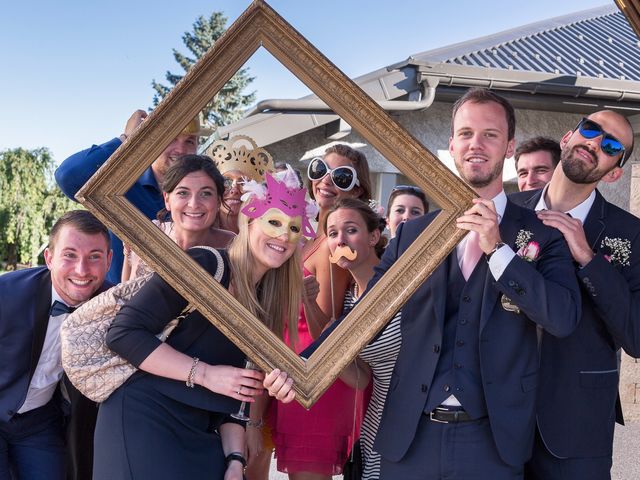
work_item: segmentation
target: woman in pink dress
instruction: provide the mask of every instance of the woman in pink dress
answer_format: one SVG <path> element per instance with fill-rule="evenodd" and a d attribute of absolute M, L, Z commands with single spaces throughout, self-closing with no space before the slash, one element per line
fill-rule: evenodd
<path fill-rule="evenodd" d="M 354 429 L 354 417 L 361 418 L 363 394 L 349 387 L 338 379 L 308 411 L 295 402 L 287 404 L 272 401 L 269 422 L 274 440 L 278 471 L 287 472 L 291 480 L 322 480 L 341 473 L 354 439 L 359 436 L 359 424 Z M 325 231 L 320 227 L 314 240 L 307 242 L 303 248 L 305 283 L 311 289 L 318 288 L 316 300 L 307 301 L 303 299 L 298 324 L 297 340 L 292 346 L 298 354 L 316 338 L 325 326 L 341 314 L 344 296 L 351 280 L 349 272 L 330 263 Z M 367 200 L 372 196 L 368 163 L 364 154 L 346 145 L 338 144 L 327 149 L 324 156 L 312 159 L 307 172 L 311 185 L 310 190 L 320 209 L 320 226 L 324 223 L 324 216 L 339 198 L 352 197 Z M 284 340 L 291 345 L 287 331 Z"/>

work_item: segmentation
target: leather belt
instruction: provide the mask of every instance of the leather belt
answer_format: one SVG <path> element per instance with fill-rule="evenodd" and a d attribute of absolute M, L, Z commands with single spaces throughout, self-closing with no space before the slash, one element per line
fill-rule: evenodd
<path fill-rule="evenodd" d="M 451 410 L 440 407 L 438 407 L 427 415 L 431 421 L 442 423 L 454 423 L 467 422 L 477 420 L 472 418 L 466 411 L 462 410 Z"/>

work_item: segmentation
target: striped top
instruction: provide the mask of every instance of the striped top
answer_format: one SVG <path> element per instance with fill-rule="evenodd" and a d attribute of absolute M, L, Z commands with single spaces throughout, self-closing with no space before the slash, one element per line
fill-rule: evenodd
<path fill-rule="evenodd" d="M 361 434 L 360 438 L 363 458 L 363 473 L 362 480 L 377 480 L 380 475 L 380 455 L 372 449 L 380 421 L 391 377 L 401 345 L 401 312 L 398 312 L 385 327 L 377 338 L 360 352 L 359 357 L 370 366 L 373 378 L 373 391 L 361 428 Z M 345 295 L 343 313 L 351 309 L 357 300 L 350 288 Z"/>

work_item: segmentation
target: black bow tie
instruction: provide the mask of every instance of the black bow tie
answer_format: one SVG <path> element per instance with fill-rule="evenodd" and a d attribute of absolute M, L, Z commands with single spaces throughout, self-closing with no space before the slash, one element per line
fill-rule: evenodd
<path fill-rule="evenodd" d="M 61 302 L 56 300 L 52 305 L 50 311 L 50 316 L 54 317 L 59 315 L 72 313 L 75 309 L 75 307 L 70 307 L 65 304 Z"/>

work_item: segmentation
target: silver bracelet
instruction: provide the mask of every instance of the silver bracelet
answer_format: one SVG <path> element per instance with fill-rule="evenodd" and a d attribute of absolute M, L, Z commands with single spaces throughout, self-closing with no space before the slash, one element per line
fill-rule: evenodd
<path fill-rule="evenodd" d="M 193 362 L 189 373 L 186 382 L 186 386 L 190 388 L 194 388 L 195 386 L 195 381 L 196 369 L 199 362 L 199 358 L 197 357 L 193 357 Z"/>

